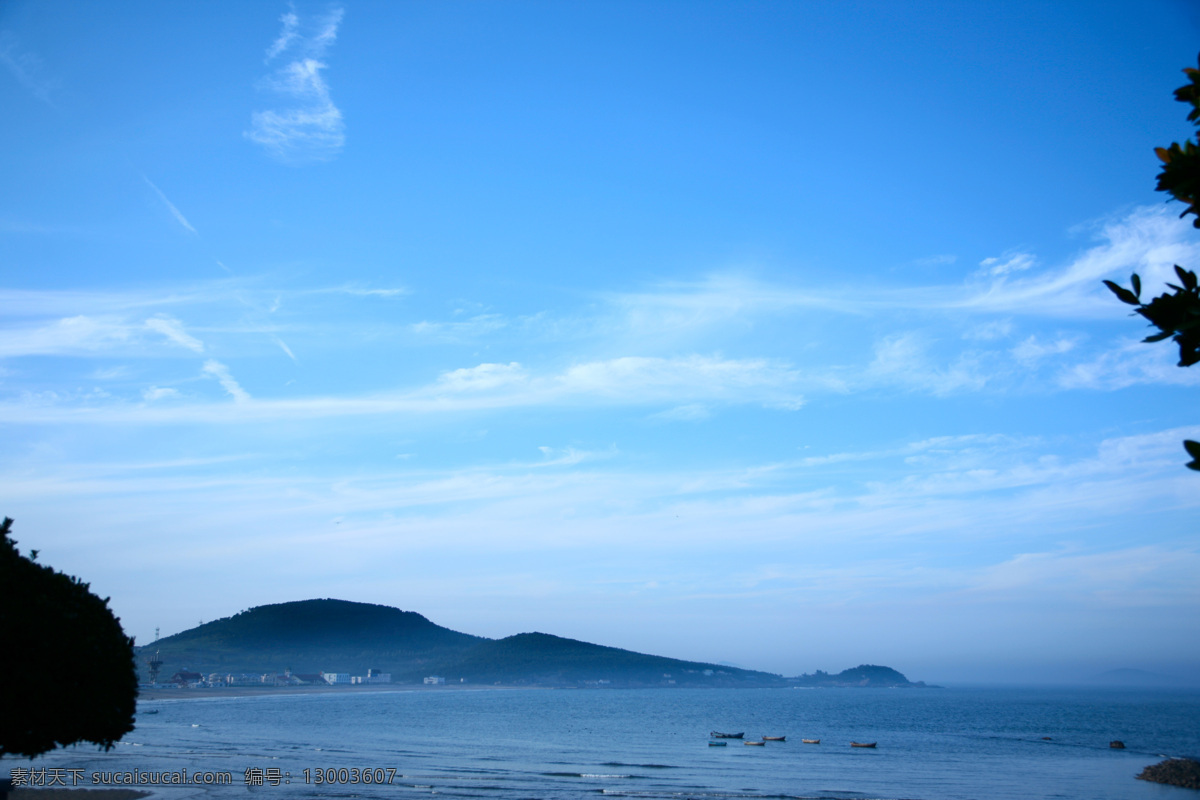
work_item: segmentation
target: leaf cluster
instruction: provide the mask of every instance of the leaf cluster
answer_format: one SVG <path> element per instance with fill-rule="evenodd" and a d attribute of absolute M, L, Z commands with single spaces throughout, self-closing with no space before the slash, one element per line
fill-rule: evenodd
<path fill-rule="evenodd" d="M 1142 341 L 1150 343 L 1170 338 L 1180 347 L 1179 367 L 1187 367 L 1200 362 L 1200 290 L 1195 272 L 1175 266 L 1175 271 L 1182 285 L 1167 283 L 1172 292 L 1162 294 L 1145 303 L 1140 301 L 1141 281 L 1135 272 L 1131 277 L 1132 291 L 1124 288 L 1112 281 L 1105 280 L 1104 284 L 1124 303 L 1135 306 L 1135 312 L 1148 320 L 1160 331 L 1147 337 Z"/>
<path fill-rule="evenodd" d="M 1146 318 L 1159 332 L 1146 337 L 1143 342 L 1157 342 L 1170 338 L 1179 346 L 1180 358 L 1178 366 L 1187 367 L 1200 362 L 1200 291 L 1195 273 L 1176 264 L 1174 268 L 1181 285 L 1167 283 L 1172 292 L 1162 294 L 1145 303 L 1141 301 L 1141 280 L 1135 272 L 1131 277 L 1132 291 L 1108 280 L 1102 281 L 1122 302 L 1135 307 L 1135 312 Z M 1167 192 L 1188 206 L 1179 216 L 1194 215 L 1193 226 L 1200 229 L 1200 149 L 1195 142 L 1188 140 L 1181 145 L 1177 143 L 1154 149 L 1164 166 L 1158 177 L 1157 190 Z M 1175 90 L 1175 100 L 1191 105 L 1187 119 L 1200 128 L 1200 69 L 1185 67 L 1184 72 L 1190 82 Z M 1192 459 L 1186 466 L 1200 472 L 1200 442 L 1184 440 L 1184 448 Z"/>
<path fill-rule="evenodd" d="M 1188 140 L 1182 144 L 1172 143 L 1168 148 L 1156 147 L 1156 153 L 1164 165 L 1158 176 L 1157 190 L 1170 193 L 1174 198 L 1187 204 L 1187 208 L 1181 213 L 1181 217 L 1191 213 L 1196 217 L 1193 222 L 1193 227 L 1200 228 L 1200 149 L 1195 142 Z M 1189 104 L 1192 108 L 1187 119 L 1200 127 L 1200 69 L 1186 68 L 1184 71 L 1190 82 L 1174 91 L 1176 100 Z"/>
<path fill-rule="evenodd" d="M 1143 342 L 1156 342 L 1171 338 L 1179 346 L 1180 358 L 1178 366 L 1187 367 L 1200 362 L 1200 285 L 1194 272 L 1175 265 L 1175 271 L 1181 285 L 1167 283 L 1172 292 L 1162 294 L 1145 303 L 1140 300 L 1141 288 L 1140 278 L 1135 272 L 1131 277 L 1132 291 L 1106 279 L 1104 283 L 1122 302 L 1135 307 L 1135 312 L 1148 320 L 1159 332 L 1146 337 Z M 1200 472 L 1200 443 L 1185 439 L 1184 448 L 1193 459 L 1185 466 Z"/>

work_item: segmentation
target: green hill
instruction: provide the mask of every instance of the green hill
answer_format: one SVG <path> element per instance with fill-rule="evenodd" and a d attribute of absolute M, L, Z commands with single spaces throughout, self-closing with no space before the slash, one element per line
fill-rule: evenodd
<path fill-rule="evenodd" d="M 434 665 L 434 672 L 452 682 L 517 684 L 571 686 L 724 686 L 780 686 L 786 684 L 780 676 L 724 666 L 656 656 L 539 633 L 523 633 L 503 639 L 478 644 L 459 658 Z"/>
<path fill-rule="evenodd" d="M 199 672 L 281 672 L 289 667 L 294 673 L 345 672 L 362 675 L 371 667 L 394 674 L 420 670 L 423 665 L 447 660 L 487 640 L 438 626 L 421 615 L 386 606 L 327 599 L 260 606 L 229 617 L 210 622 L 139 648 L 139 661 L 143 662 L 157 651 L 163 661 L 162 680 L 183 668 Z"/>
<path fill-rule="evenodd" d="M 325 599 L 261 606 L 193 628 L 136 649 L 144 681 L 148 679 L 147 661 L 157 652 L 162 662 L 160 681 L 167 682 L 174 673 L 185 670 L 201 673 L 281 673 L 289 668 L 295 674 L 330 672 L 364 675 L 372 668 L 391 674 L 394 683 L 421 683 L 426 676 L 439 675 L 450 684 L 643 687 L 656 686 L 705 687 L 833 686 L 924 686 L 887 667 L 863 665 L 832 676 L 823 672 L 791 678 L 734 667 L 662 657 L 540 633 L 524 633 L 494 641 L 438 626 L 417 613 L 380 605 Z"/>

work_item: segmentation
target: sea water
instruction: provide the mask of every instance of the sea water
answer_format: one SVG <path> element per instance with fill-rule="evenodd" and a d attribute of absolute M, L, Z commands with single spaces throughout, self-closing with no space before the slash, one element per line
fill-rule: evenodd
<path fill-rule="evenodd" d="M 433 796 L 509 800 L 573 798 L 602 795 L 642 798 L 801 798 L 917 800 L 1169 799 L 1182 790 L 1134 780 L 1141 768 L 1167 757 L 1200 755 L 1200 692 L 1131 690 L 997 689 L 817 689 L 469 690 L 449 689 L 222 697 L 219 691 L 197 692 L 198 699 L 142 701 L 135 730 L 107 754 L 88 747 L 67 748 L 30 761 L 4 760 L 2 774 L 14 768 L 48 768 L 88 789 L 97 775 L 106 786 L 121 772 L 231 774 L 232 785 L 147 787 L 163 798 L 305 797 L 322 798 L 404 798 Z M 754 748 L 732 738 L 722 747 L 709 747 L 709 731 L 744 732 L 746 739 L 785 735 L 788 740 Z M 875 749 L 850 748 L 850 741 L 877 742 Z M 1109 748 L 1119 738 L 1125 750 Z"/>

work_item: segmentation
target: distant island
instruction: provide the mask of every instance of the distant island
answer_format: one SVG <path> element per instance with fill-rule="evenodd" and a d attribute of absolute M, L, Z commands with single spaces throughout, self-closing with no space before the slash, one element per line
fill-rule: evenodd
<path fill-rule="evenodd" d="M 930 686 L 923 682 L 911 682 L 900 672 L 889 667 L 872 665 L 861 665 L 834 675 L 819 670 L 813 674 L 808 674 L 786 679 L 791 685 L 806 687 L 841 688 L 858 687 L 881 688 L 941 688 L 934 686 Z"/>
<path fill-rule="evenodd" d="M 439 626 L 417 613 L 379 605 L 331 599 L 318 599 L 261 606 L 199 626 L 137 648 L 143 678 L 149 683 L 188 686 L 299 686 L 307 684 L 433 684 L 578 687 L 712 687 L 864 686 L 869 687 L 918 686 L 891 668 L 864 665 L 832 676 L 823 672 L 791 678 L 765 672 L 645 654 L 541 633 L 523 633 L 497 640 L 466 634 Z"/>

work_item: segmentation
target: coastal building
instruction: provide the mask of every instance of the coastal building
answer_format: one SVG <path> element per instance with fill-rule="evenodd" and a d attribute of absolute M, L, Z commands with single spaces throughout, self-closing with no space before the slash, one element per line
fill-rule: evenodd
<path fill-rule="evenodd" d="M 198 686 L 203 680 L 203 675 L 198 672 L 183 670 L 174 674 L 168 682 L 174 684 L 182 688 Z"/>
<path fill-rule="evenodd" d="M 331 685 L 344 684 L 351 684 L 351 675 L 348 673 L 328 673 L 322 672 L 321 674 L 326 683 Z"/>
<path fill-rule="evenodd" d="M 431 676 L 424 678 L 424 684 L 429 685 L 444 685 L 445 681 L 445 677 L 435 676 Z"/>
<path fill-rule="evenodd" d="M 356 676 L 351 679 L 352 684 L 391 684 L 391 673 L 383 673 L 377 669 L 369 669 L 367 676 Z"/>
<path fill-rule="evenodd" d="M 263 684 L 263 675 L 255 673 L 231 673 L 225 676 L 225 682 L 227 686 L 258 686 Z"/>

